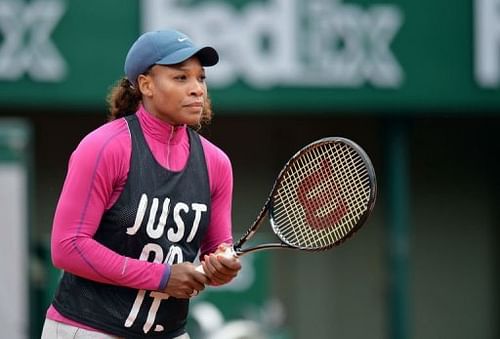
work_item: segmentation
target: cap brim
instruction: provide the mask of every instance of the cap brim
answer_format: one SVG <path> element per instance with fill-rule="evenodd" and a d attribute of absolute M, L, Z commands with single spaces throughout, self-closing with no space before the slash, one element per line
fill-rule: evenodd
<path fill-rule="evenodd" d="M 219 57 L 217 51 L 211 47 L 207 46 L 200 48 L 185 48 L 175 52 L 160 60 L 155 64 L 162 65 L 172 65 L 181 63 L 194 56 L 195 56 L 199 59 L 202 66 L 212 66 L 218 63 Z"/>

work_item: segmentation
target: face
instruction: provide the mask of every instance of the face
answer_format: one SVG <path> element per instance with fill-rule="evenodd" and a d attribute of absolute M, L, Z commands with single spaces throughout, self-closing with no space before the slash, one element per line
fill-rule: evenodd
<path fill-rule="evenodd" d="M 174 125 L 195 125 L 199 124 L 207 91 L 205 80 L 205 72 L 199 61 L 195 56 L 179 64 L 166 66 L 160 65 L 156 65 L 152 67 L 148 74 L 139 76 L 138 80 L 138 84 L 141 91 L 143 104 L 146 110 L 160 119 Z"/>

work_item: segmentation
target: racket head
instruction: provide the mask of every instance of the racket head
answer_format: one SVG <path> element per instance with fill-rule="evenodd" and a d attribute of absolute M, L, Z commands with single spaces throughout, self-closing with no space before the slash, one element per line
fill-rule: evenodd
<path fill-rule="evenodd" d="M 272 191 L 268 202 L 270 223 L 275 234 L 288 246 L 302 250 L 315 251 L 327 250 L 342 243 L 356 232 L 366 221 L 373 209 L 376 199 L 377 190 L 376 175 L 371 161 L 365 151 L 358 145 L 349 139 L 338 137 L 330 137 L 318 140 L 306 146 L 296 153 L 287 163 L 279 174 Z"/>

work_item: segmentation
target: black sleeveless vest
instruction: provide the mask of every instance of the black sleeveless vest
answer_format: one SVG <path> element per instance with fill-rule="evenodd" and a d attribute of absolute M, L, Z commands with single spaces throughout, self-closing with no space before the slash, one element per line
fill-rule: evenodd
<path fill-rule="evenodd" d="M 116 203 L 104 215 L 94 238 L 103 245 L 122 255 L 143 260 L 173 264 L 186 261 L 192 262 L 197 255 L 201 240 L 206 232 L 210 218 L 210 192 L 207 167 L 203 150 L 199 135 L 187 127 L 190 140 L 190 154 L 185 168 L 179 172 L 168 171 L 156 162 L 147 144 L 136 116 L 131 115 L 126 117 L 131 134 L 132 148 L 130 168 L 124 190 Z M 53 304 L 62 315 L 91 327 L 119 336 L 130 338 L 172 338 L 185 332 L 189 300 L 172 298 L 158 292 L 140 290 L 96 282 L 65 272 L 60 282 Z"/>

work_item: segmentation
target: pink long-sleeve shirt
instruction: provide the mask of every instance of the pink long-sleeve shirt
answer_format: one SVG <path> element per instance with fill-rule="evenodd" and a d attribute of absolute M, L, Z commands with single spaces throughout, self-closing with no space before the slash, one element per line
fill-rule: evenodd
<path fill-rule="evenodd" d="M 124 188 L 127 178 L 131 156 L 131 138 L 127 123 L 124 119 L 117 119 L 100 127 L 92 132 L 83 139 L 71 156 L 67 174 L 57 206 L 54 219 L 51 240 L 52 259 L 55 266 L 73 274 L 92 280 L 139 289 L 154 290 L 164 288 L 170 268 L 165 264 L 149 262 L 123 256 L 107 248 L 93 239 L 100 223 L 101 217 L 117 200 Z M 214 252 L 219 244 L 232 242 L 231 223 L 231 211 L 233 182 L 231 163 L 225 153 L 205 138 L 201 137 L 207 165 L 211 198 L 211 216 L 207 233 L 201 244 L 200 254 Z M 189 139 L 186 126 L 173 126 L 153 116 L 140 106 L 137 115 L 147 143 L 159 164 L 172 171 L 180 171 L 185 165 L 189 155 Z M 73 325 L 88 328 L 62 316 L 54 307 L 50 306 L 47 314 L 48 318 Z"/>

